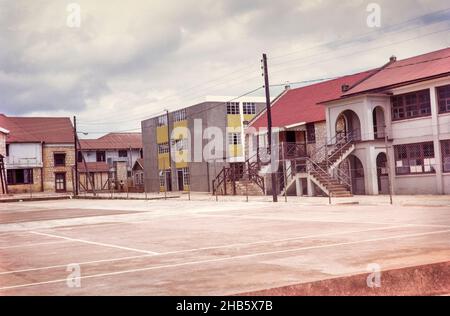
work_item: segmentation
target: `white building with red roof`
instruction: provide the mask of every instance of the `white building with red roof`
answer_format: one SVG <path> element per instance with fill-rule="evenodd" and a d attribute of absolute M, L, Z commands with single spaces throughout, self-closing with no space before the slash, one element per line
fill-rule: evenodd
<path fill-rule="evenodd" d="M 336 98 L 324 99 L 322 103 L 326 110 L 328 140 L 331 146 L 340 138 L 345 137 L 353 143 L 354 148 L 350 155 L 350 175 L 354 191 L 363 194 L 389 194 L 389 183 L 393 194 L 450 194 L 450 47 L 441 50 L 402 60 L 391 57 L 390 61 L 364 80 L 355 85 L 344 86 L 342 95 Z"/>
<path fill-rule="evenodd" d="M 284 149 L 284 157 L 279 157 L 277 193 L 294 192 L 298 194 L 345 196 L 352 194 L 388 194 L 390 190 L 395 194 L 450 194 L 450 47 L 438 51 L 402 60 L 391 57 L 388 63 L 376 69 L 296 89 L 286 90 L 271 106 L 273 125 L 278 136 L 274 138 Z M 249 124 L 250 135 L 257 138 L 258 148 L 267 146 L 267 118 L 265 111 Z M 260 173 L 264 171 L 259 163 Z"/>

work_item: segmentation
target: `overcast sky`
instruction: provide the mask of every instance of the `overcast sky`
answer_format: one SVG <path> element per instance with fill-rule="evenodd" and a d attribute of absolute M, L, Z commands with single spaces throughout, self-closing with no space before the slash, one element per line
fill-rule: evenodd
<path fill-rule="evenodd" d="M 332 77 L 380 66 L 392 55 L 403 58 L 450 46 L 450 3 L 446 0 L 393 0 L 374 1 L 352 0 L 341 1 L 331 0 L 161 0 L 81 0 L 75 1 L 53 0 L 0 0 L 0 112 L 9 115 L 25 115 L 78 116 L 80 129 L 91 132 L 90 137 L 98 137 L 100 132 L 138 130 L 142 119 L 159 114 L 165 108 L 174 109 L 192 105 L 210 95 L 239 95 L 262 85 L 260 62 L 262 52 L 268 53 L 271 84 Z M 381 28 L 368 28 L 366 6 L 373 2 L 381 6 Z M 81 9 L 81 23 L 79 28 L 69 27 L 67 6 L 71 3 L 78 3 Z M 276 95 L 281 90 L 273 87 L 272 94 Z"/>

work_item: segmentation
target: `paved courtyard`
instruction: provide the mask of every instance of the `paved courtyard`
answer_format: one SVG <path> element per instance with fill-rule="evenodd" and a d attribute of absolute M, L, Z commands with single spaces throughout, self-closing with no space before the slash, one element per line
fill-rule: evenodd
<path fill-rule="evenodd" d="M 209 198 L 188 200 L 186 196 L 165 200 L 63 200 L 0 204 L 0 295 L 226 295 L 246 293 L 368 274 L 368 265 L 376 265 L 384 271 L 436 264 L 444 270 L 450 260 L 450 203 L 442 198 L 439 204 L 430 200 L 398 200 L 395 205 L 373 203 L 326 205 L 327 199 L 301 199 L 295 198 L 275 204 L 260 200 L 231 199 L 217 203 Z M 360 279 L 354 286 L 365 286 Z M 449 276 L 444 272 L 438 275 Z"/>

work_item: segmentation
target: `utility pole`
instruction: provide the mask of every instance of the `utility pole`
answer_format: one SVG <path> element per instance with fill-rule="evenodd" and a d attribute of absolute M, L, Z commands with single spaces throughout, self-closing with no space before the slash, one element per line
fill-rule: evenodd
<path fill-rule="evenodd" d="M 267 56 L 264 52 L 262 61 L 263 65 L 263 71 L 264 81 L 266 100 L 267 126 L 268 124 L 268 153 L 272 156 L 272 126 L 271 107 L 270 92 L 269 79 L 267 61 Z M 276 188 L 276 174 L 271 169 L 272 194 L 273 198 L 273 202 L 278 202 L 278 198 Z M 271 164 L 275 163 L 271 159 Z"/>
<path fill-rule="evenodd" d="M 170 128 L 169 115 L 169 111 L 167 110 L 165 110 L 166 114 L 167 126 L 168 147 L 169 167 L 169 171 L 170 181 L 172 184 L 172 165 L 171 146 L 171 137 Z"/>
<path fill-rule="evenodd" d="M 73 117 L 74 125 L 74 139 L 75 157 L 75 186 L 74 191 L 75 189 L 75 196 L 78 196 L 79 192 L 78 187 L 79 182 L 78 165 L 78 152 L 77 133 L 77 123 L 76 116 Z"/>

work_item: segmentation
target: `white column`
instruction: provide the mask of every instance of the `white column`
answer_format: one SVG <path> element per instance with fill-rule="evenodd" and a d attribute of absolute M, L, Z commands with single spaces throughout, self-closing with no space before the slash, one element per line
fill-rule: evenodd
<path fill-rule="evenodd" d="M 369 146 L 368 150 L 367 148 L 368 153 L 366 163 L 366 169 L 365 173 L 366 181 L 366 193 L 370 195 L 377 195 L 379 194 L 378 187 L 378 183 L 377 170 L 376 161 L 377 153 L 374 146 Z"/>
<path fill-rule="evenodd" d="M 311 180 L 309 176 L 308 175 L 307 182 L 307 189 L 308 195 L 309 197 L 313 197 L 315 195 L 314 184 Z"/>
<path fill-rule="evenodd" d="M 443 185 L 443 180 L 442 159 L 441 150 L 439 138 L 439 132 L 438 107 L 437 96 L 435 87 L 431 87 L 430 90 L 431 112 L 432 124 L 433 138 L 435 158 L 436 163 L 435 167 L 436 171 L 436 185 L 438 194 L 444 194 Z"/>
<path fill-rule="evenodd" d="M 296 179 L 296 195 L 302 197 L 303 195 L 303 186 L 302 179 L 298 177 Z"/>

